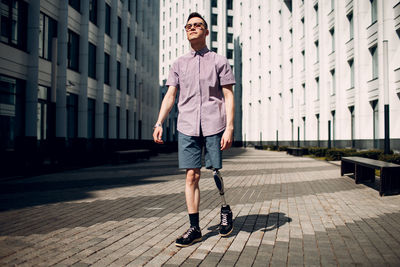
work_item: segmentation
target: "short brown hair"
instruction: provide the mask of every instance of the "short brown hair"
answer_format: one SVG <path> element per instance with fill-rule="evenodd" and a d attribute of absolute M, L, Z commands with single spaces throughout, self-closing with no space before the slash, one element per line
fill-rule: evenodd
<path fill-rule="evenodd" d="M 205 29 L 208 29 L 208 25 L 204 18 L 198 13 L 197 12 L 193 12 L 188 16 L 187 23 L 191 18 L 196 17 L 197 17 L 203 20 L 204 22 Z"/>

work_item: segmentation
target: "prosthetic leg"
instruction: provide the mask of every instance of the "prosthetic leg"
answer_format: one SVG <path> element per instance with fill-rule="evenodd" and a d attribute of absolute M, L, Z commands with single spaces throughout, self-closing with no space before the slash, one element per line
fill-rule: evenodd
<path fill-rule="evenodd" d="M 213 169 L 213 174 L 214 180 L 219 191 L 219 192 L 221 199 L 222 206 L 225 207 L 227 206 L 224 195 L 224 183 L 221 175 L 218 169 Z"/>

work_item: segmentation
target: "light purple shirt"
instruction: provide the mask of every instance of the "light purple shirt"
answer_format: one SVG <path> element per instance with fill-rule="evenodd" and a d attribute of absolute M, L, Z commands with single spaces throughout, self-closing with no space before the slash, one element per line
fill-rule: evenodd
<path fill-rule="evenodd" d="M 198 51 L 193 50 L 189 53 L 177 59 L 172 65 L 166 85 L 178 87 L 179 91 L 178 109 L 179 111 L 178 117 L 177 130 L 182 133 L 189 136 L 200 136 L 201 131 L 203 136 L 208 136 L 216 134 L 222 131 L 226 128 L 226 116 L 224 96 L 223 97 L 222 86 L 235 84 L 235 80 L 230 66 L 226 58 L 211 51 L 206 47 Z"/>

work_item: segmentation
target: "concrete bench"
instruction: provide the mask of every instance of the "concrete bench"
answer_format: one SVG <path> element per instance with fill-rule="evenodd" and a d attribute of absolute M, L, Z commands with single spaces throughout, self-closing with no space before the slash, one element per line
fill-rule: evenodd
<path fill-rule="evenodd" d="M 349 174 L 350 173 L 354 174 L 355 179 L 355 183 L 359 183 L 364 181 L 368 181 L 375 182 L 375 169 L 380 170 L 380 185 L 379 192 L 380 196 L 390 192 L 400 192 L 400 165 L 372 159 L 359 157 L 342 157 L 341 164 L 341 175 Z"/>
<path fill-rule="evenodd" d="M 139 159 L 149 159 L 150 157 L 151 151 L 146 149 L 137 149 L 133 150 L 130 150 L 114 151 L 112 157 L 112 163 L 114 164 L 118 164 L 122 161 L 133 162 Z"/>
<path fill-rule="evenodd" d="M 289 147 L 286 149 L 287 153 L 288 154 L 296 156 L 302 156 L 307 153 L 307 149 L 306 148 L 294 147 Z"/>

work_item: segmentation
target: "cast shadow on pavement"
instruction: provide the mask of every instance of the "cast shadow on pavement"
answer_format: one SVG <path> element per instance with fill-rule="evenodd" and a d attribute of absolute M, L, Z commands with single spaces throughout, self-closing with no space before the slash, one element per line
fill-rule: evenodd
<path fill-rule="evenodd" d="M 268 214 L 254 214 L 243 216 L 239 216 L 235 218 L 233 224 L 234 224 L 234 228 L 232 232 L 229 236 L 235 236 L 241 231 L 245 231 L 249 233 L 255 232 L 261 230 L 259 231 L 266 232 L 271 231 L 277 229 L 283 225 L 293 220 L 289 217 L 287 217 L 285 213 L 277 212 L 273 212 Z M 218 231 L 219 224 L 206 228 L 211 231 L 203 235 L 203 241 L 211 237 L 219 234 Z"/>

